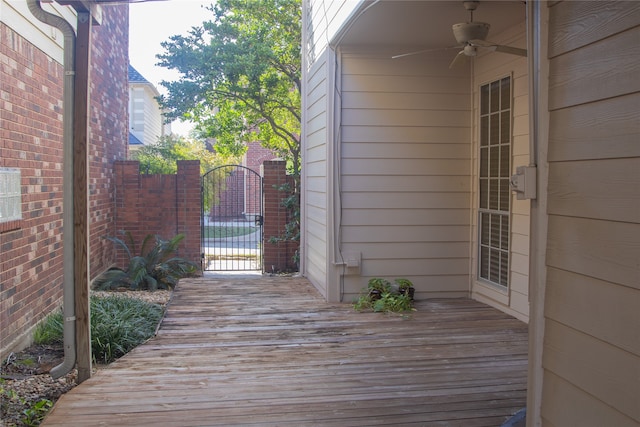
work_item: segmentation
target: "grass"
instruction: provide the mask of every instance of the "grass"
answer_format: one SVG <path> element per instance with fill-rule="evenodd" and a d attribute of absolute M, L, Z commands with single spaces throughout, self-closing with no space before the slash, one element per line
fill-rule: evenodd
<path fill-rule="evenodd" d="M 248 226 L 205 226 L 205 238 L 220 238 L 237 237 L 247 235 L 252 233 L 257 230 L 255 227 L 246 225 Z"/>
<path fill-rule="evenodd" d="M 93 359 L 99 363 L 110 363 L 153 336 L 163 313 L 163 308 L 159 305 L 150 303 L 137 299 L 113 295 L 105 297 L 92 296 L 90 300 L 91 322 L 91 343 Z M 62 311 L 58 311 L 48 316 L 35 330 L 34 337 L 35 344 L 51 344 L 62 343 L 63 337 L 63 316 Z"/>

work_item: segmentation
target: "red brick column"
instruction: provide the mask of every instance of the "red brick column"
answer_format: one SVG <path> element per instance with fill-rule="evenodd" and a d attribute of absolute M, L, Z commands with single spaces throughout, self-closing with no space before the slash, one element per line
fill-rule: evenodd
<path fill-rule="evenodd" d="M 115 185 L 115 222 L 116 237 L 123 238 L 121 231 L 128 231 L 132 233 L 135 238 L 142 233 L 141 226 L 139 219 L 139 188 L 140 184 L 139 161 L 116 161 L 114 164 L 116 184 Z M 123 250 L 117 247 L 116 258 L 116 265 L 123 267 L 127 265 L 127 257 Z"/>
<path fill-rule="evenodd" d="M 201 259 L 201 214 L 202 198 L 200 172 L 200 160 L 192 160 L 190 161 L 177 161 L 177 180 L 176 193 L 177 201 L 176 205 L 177 209 L 177 233 L 181 233 L 185 235 L 179 251 L 179 256 L 192 261 L 200 265 Z"/>
<path fill-rule="evenodd" d="M 263 245 L 264 251 L 263 255 L 264 271 L 268 273 L 272 272 L 293 271 L 297 269 L 293 257 L 299 246 L 298 242 L 282 241 L 275 243 L 270 242 L 272 237 L 280 237 L 284 235 L 286 225 L 290 220 L 290 214 L 282 205 L 282 200 L 290 194 L 280 189 L 286 184 L 293 186 L 293 179 L 286 174 L 286 162 L 282 160 L 269 160 L 263 162 L 262 168 L 263 176 L 263 210 L 264 214 L 263 237 Z"/>

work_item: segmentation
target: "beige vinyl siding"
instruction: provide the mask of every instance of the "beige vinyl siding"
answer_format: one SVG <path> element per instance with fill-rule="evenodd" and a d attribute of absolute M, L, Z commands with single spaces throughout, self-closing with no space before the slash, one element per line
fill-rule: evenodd
<path fill-rule="evenodd" d="M 150 85 L 145 88 L 145 97 L 144 108 L 145 112 L 144 117 L 145 122 L 144 143 L 145 145 L 157 143 L 158 139 L 163 136 L 162 115 L 162 111 L 160 105 L 155 98 L 156 94 L 151 85 Z"/>
<path fill-rule="evenodd" d="M 547 265 L 543 359 L 542 419 L 547 425 L 616 426 L 637 426 L 640 421 L 640 231 L 640 54 L 640 2 L 572 2 L 553 3 L 550 8 L 549 151 Z"/>
<path fill-rule="evenodd" d="M 331 249 L 333 244 L 333 217 L 334 201 L 328 203 L 333 194 L 333 162 L 329 160 L 333 154 L 335 145 L 334 134 L 328 130 L 334 118 L 334 107 L 333 102 L 336 82 L 333 74 L 335 53 L 329 48 L 329 43 L 335 37 L 362 2 L 347 0 L 327 2 L 323 0 L 303 0 L 303 56 L 304 60 L 303 73 L 303 115 L 301 148 L 302 158 L 302 206 L 301 213 L 302 233 L 301 242 L 303 246 L 301 264 L 302 272 L 327 299 L 338 300 L 337 285 L 330 280 L 328 269 L 333 263 L 335 256 Z"/>
<path fill-rule="evenodd" d="M 330 42 L 348 19 L 349 15 L 353 13 L 362 1 L 352 0 L 326 1 L 327 0 L 304 0 L 305 8 L 308 12 L 308 16 L 306 32 L 305 49 L 309 65 L 313 65 L 324 53 Z"/>
<path fill-rule="evenodd" d="M 57 62 L 63 63 L 63 48 L 64 38 L 61 31 L 36 19 L 29 10 L 26 0 L 16 1 L 4 0 L 0 0 L 0 20 L 27 40 L 46 53 Z M 68 21 L 75 29 L 76 26 L 76 12 L 71 6 L 63 6 L 55 2 L 49 3 L 42 2 L 42 8 L 46 11 L 62 17 Z"/>
<path fill-rule="evenodd" d="M 473 61 L 474 119 L 473 144 L 472 156 L 474 193 L 471 236 L 473 243 L 471 252 L 472 258 L 472 294 L 474 298 L 500 309 L 524 321 L 528 321 L 529 313 L 528 286 L 529 276 L 529 252 L 530 202 L 526 200 L 517 200 L 514 194 L 511 198 L 509 286 L 506 290 L 478 280 L 477 259 L 478 251 L 477 247 L 478 195 L 477 190 L 479 155 L 478 139 L 479 135 L 477 128 L 478 122 L 479 91 L 480 86 L 507 76 L 512 76 L 512 135 L 511 154 L 512 175 L 518 166 L 529 165 L 529 109 L 527 59 L 522 57 L 495 52 L 489 52 L 485 50 Z M 490 34 L 489 39 L 494 42 L 510 46 L 526 48 L 525 21 L 500 34 Z"/>
<path fill-rule="evenodd" d="M 307 75 L 307 84 L 303 86 L 306 90 L 305 118 L 302 148 L 303 170 L 303 216 L 304 248 L 303 255 L 304 274 L 318 289 L 323 296 L 327 297 L 327 263 L 328 253 L 327 248 L 328 218 L 327 193 L 328 180 L 327 173 L 327 146 L 328 142 L 327 127 L 327 90 L 327 51 L 323 56 L 312 65 Z"/>
<path fill-rule="evenodd" d="M 161 108 L 155 98 L 158 94 L 154 87 L 149 83 L 136 84 L 131 82 L 129 91 L 130 97 L 129 101 L 130 121 L 130 131 L 134 135 L 145 145 L 153 144 L 157 142 L 159 137 L 163 136 L 163 127 L 162 122 L 163 118 Z"/>
<path fill-rule="evenodd" d="M 342 269 L 338 268 L 336 277 L 344 282 L 344 301 L 353 300 L 371 277 L 406 277 L 415 283 L 418 298 L 467 296 L 469 292 L 468 277 L 470 186 L 470 113 L 468 71 L 464 69 L 448 70 L 449 56 L 420 55 L 394 60 L 385 54 L 350 53 L 346 50 L 341 57 L 342 104 L 340 158 L 340 190 L 341 210 L 340 247 L 343 252 L 358 252 L 362 254 L 360 274 L 347 274 L 341 277 Z"/>

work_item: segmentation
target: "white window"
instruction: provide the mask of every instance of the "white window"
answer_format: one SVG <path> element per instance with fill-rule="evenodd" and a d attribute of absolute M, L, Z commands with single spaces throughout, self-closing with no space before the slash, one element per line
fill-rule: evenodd
<path fill-rule="evenodd" d="M 22 219 L 21 200 L 21 174 L 19 169 L 7 168 L 0 168 L 0 223 Z"/>
<path fill-rule="evenodd" d="M 502 287 L 509 287 L 509 262 L 510 196 L 509 180 L 511 167 L 511 124 L 512 120 L 511 103 L 511 76 L 480 86 L 480 128 L 479 207 L 479 231 L 478 276 L 482 279 Z"/>

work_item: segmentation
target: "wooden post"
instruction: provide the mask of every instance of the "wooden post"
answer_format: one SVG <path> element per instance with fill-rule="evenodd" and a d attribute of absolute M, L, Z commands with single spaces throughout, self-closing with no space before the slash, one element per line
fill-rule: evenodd
<path fill-rule="evenodd" d="M 89 236 L 88 195 L 88 176 L 89 168 L 88 157 L 89 123 L 89 109 L 91 32 L 92 22 L 89 12 L 78 12 L 77 19 L 77 33 L 75 63 L 75 78 L 73 156 L 74 220 L 74 276 L 75 298 L 76 332 L 76 356 L 78 372 L 77 382 L 80 383 L 91 377 L 91 341 L 89 299 Z"/>

